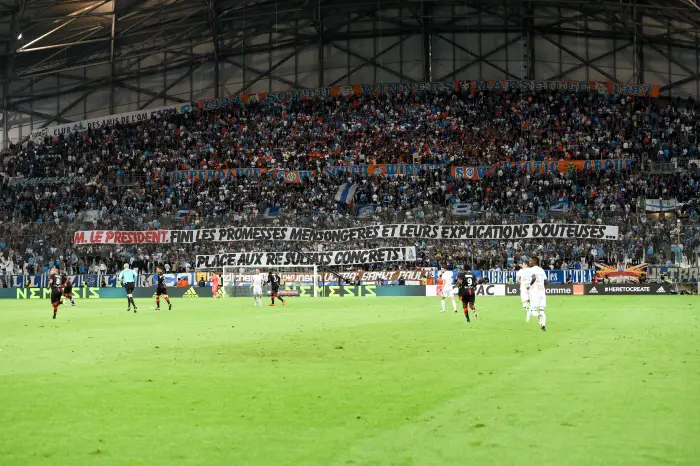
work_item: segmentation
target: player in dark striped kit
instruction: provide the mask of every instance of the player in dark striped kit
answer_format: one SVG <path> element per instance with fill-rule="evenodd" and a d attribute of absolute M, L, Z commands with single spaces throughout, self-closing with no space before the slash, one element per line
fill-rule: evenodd
<path fill-rule="evenodd" d="M 71 281 L 68 276 L 64 276 L 62 281 L 63 291 L 63 297 L 62 304 L 65 304 L 65 299 L 67 299 L 71 302 L 72 306 L 76 306 L 74 299 L 72 295 L 72 288 L 73 286 Z"/>
<path fill-rule="evenodd" d="M 52 268 L 50 271 L 48 286 L 51 291 L 50 299 L 53 309 L 53 319 L 57 319 L 57 314 L 58 308 L 61 303 L 62 292 L 60 275 L 58 275 L 56 268 Z"/>
<path fill-rule="evenodd" d="M 279 289 L 281 285 L 281 278 L 277 274 L 270 271 L 268 275 L 267 283 L 269 283 L 271 288 L 271 304 L 268 306 L 275 306 L 275 298 L 279 299 L 284 307 L 286 304 L 285 300 L 279 295 Z"/>
<path fill-rule="evenodd" d="M 463 305 L 463 309 L 467 323 L 470 322 L 469 312 L 470 308 L 473 312 L 475 319 L 478 319 L 477 311 L 475 306 L 476 288 L 478 283 L 476 278 L 472 273 L 469 268 L 465 266 L 464 272 L 458 275 L 458 293 Z"/>
<path fill-rule="evenodd" d="M 172 309 L 172 305 L 167 293 L 167 289 L 164 275 L 161 269 L 159 267 L 156 271 L 156 278 L 155 276 L 156 284 L 156 306 L 155 310 L 160 310 L 160 300 L 161 296 L 163 296 L 168 305 L 168 309 L 171 310 Z"/>

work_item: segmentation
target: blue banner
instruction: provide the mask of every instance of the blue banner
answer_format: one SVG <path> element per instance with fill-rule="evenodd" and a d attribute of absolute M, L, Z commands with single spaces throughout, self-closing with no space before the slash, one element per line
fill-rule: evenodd
<path fill-rule="evenodd" d="M 356 207 L 356 216 L 359 218 L 371 218 L 375 213 L 377 209 L 377 205 L 373 204 L 358 204 Z"/>
<path fill-rule="evenodd" d="M 550 213 L 555 214 L 564 214 L 569 212 L 569 202 L 568 197 L 559 201 L 552 202 L 550 206 Z"/>
<path fill-rule="evenodd" d="M 545 270 L 549 283 L 554 284 L 577 283 L 591 283 L 595 275 L 595 270 Z M 476 271 L 475 275 L 479 278 L 486 276 L 491 284 L 500 284 L 515 283 L 516 275 L 516 271 L 495 271 L 484 270 L 480 271 Z"/>
<path fill-rule="evenodd" d="M 339 187 L 335 197 L 336 201 L 346 204 L 352 203 L 355 193 L 357 190 L 357 185 L 353 183 L 344 183 Z"/>
<path fill-rule="evenodd" d="M 280 206 L 274 205 L 276 206 L 271 206 L 266 208 L 263 214 L 263 218 L 266 219 L 274 219 L 278 217 L 281 209 Z"/>
<path fill-rule="evenodd" d="M 452 214 L 455 216 L 469 216 L 472 212 L 472 205 L 469 203 L 452 203 Z"/>

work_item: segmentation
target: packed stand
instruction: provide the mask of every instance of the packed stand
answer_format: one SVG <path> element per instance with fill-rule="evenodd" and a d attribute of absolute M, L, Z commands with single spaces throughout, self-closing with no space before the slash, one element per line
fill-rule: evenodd
<path fill-rule="evenodd" d="M 675 219 L 646 221 L 640 198 L 678 199 L 677 216 L 685 223 L 694 224 L 698 214 L 698 175 L 682 170 L 666 175 L 649 175 L 639 169 L 650 161 L 687 161 L 699 157 L 700 106 L 676 100 L 667 105 L 656 100 L 610 97 L 591 94 L 497 92 L 439 94 L 427 92 L 415 95 L 359 96 L 262 105 L 235 106 L 221 111 L 168 114 L 136 124 L 97 129 L 13 148 L 2 159 L 0 247 L 4 269 L 32 274 L 56 263 L 71 273 L 100 270 L 112 272 L 126 260 L 150 269 L 167 262 L 173 270 L 187 270 L 197 253 L 289 248 L 283 244 L 190 245 L 185 247 L 129 246 L 72 247 L 73 232 L 80 228 L 117 230 L 170 229 L 256 225 L 270 205 L 280 206 L 280 216 L 266 224 L 334 228 L 370 222 L 431 224 L 535 222 L 602 223 L 620 225 L 623 239 L 617 242 L 549 241 L 419 242 L 420 266 L 452 261 L 469 263 L 476 267 L 509 267 L 508 259 L 538 253 L 555 267 L 588 266 L 598 259 L 664 260 L 672 256 L 672 246 L 680 245 L 693 261 L 698 253 L 698 228 L 677 225 Z M 293 186 L 269 176 L 169 182 L 167 176 L 156 180 L 153 174 L 177 170 L 248 168 L 316 169 L 318 174 Z M 503 160 L 579 160 L 603 158 L 634 160 L 633 170 L 626 172 L 571 171 L 561 174 L 536 174 L 503 167 Z M 439 164 L 443 167 L 411 176 L 328 175 L 322 171 L 328 166 L 402 162 Z M 343 183 L 358 183 L 355 203 L 379 206 L 371 219 L 357 219 L 353 206 L 335 202 L 336 189 Z M 491 167 L 482 181 L 451 178 L 449 165 L 485 165 Z M 554 217 L 549 211 L 550 204 L 566 199 L 571 203 L 570 212 Z M 31 179 L 66 176 L 73 181 L 62 185 L 32 184 Z M 468 204 L 473 215 L 452 217 L 451 203 Z M 381 246 L 377 242 L 356 242 L 337 246 L 351 249 Z"/>

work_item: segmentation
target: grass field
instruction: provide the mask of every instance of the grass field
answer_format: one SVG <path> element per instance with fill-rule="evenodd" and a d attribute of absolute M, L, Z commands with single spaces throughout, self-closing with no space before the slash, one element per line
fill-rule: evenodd
<path fill-rule="evenodd" d="M 253 308 L 249 299 L 207 300 L 174 300 L 174 310 L 154 311 L 152 300 L 141 300 L 139 314 L 125 312 L 125 300 L 80 301 L 76 308 L 61 308 L 58 321 L 52 320 L 48 301 L 3 301 L 0 306 L 0 465 L 336 465 L 575 465 L 699 464 L 700 452 L 700 300 L 696 297 L 641 296 L 637 297 L 548 297 L 548 333 L 540 332 L 535 321 L 526 324 L 517 298 L 488 298 L 480 300 L 480 320 L 466 325 L 462 314 L 439 313 L 439 298 L 293 299 L 286 308 Z"/>

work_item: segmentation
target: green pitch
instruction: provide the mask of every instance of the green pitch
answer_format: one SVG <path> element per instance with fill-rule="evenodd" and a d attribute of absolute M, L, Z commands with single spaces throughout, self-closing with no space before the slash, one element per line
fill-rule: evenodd
<path fill-rule="evenodd" d="M 439 298 L 386 298 L 290 299 L 287 308 L 253 308 L 249 299 L 207 300 L 174 300 L 174 310 L 153 311 L 153 300 L 140 300 L 139 314 L 125 312 L 126 300 L 79 301 L 76 308 L 62 308 L 53 322 L 48 301 L 2 301 L 0 314 L 0 465 L 15 465 L 349 465 L 612 465 L 696 464 L 700 455 L 700 300 L 696 297 L 548 297 L 548 333 L 541 333 L 533 320 L 527 325 L 517 297 L 480 299 L 480 320 L 467 325 L 462 314 L 440 313 Z"/>

